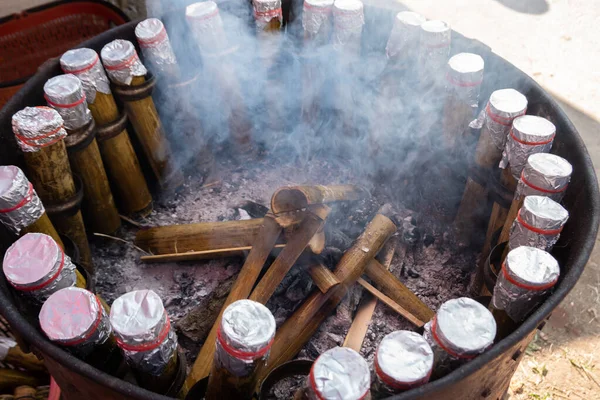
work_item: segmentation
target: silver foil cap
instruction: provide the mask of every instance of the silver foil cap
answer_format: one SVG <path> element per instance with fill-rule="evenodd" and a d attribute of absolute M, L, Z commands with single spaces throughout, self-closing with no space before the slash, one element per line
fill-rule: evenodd
<path fill-rule="evenodd" d="M 448 62 L 447 74 L 446 78 L 448 82 L 449 88 L 453 91 L 456 96 L 474 108 L 478 108 L 479 102 L 479 93 L 481 84 L 483 80 L 484 66 L 484 61 L 482 57 L 476 54 L 470 53 L 459 53 L 450 58 Z"/>
<path fill-rule="evenodd" d="M 529 156 L 536 153 L 548 153 L 552 147 L 556 131 L 555 126 L 548 120 L 539 116 L 525 115 L 514 119 L 512 128 L 510 131 L 500 164 L 500 168 L 504 169 L 509 167 L 514 178 L 518 180 Z"/>
<path fill-rule="evenodd" d="M 362 33 L 362 28 L 364 24 L 364 8 L 363 3 L 359 0 L 335 0 L 333 7 L 333 13 L 334 29 L 332 41 L 334 49 L 338 50 L 342 48 L 346 45 L 355 42 L 360 42 L 360 38 Z"/>
<path fill-rule="evenodd" d="M 330 23 L 332 12 L 332 7 L 335 0 L 305 0 L 303 5 L 302 24 L 304 30 L 312 34 L 316 34 L 320 30 L 324 23 Z"/>
<path fill-rule="evenodd" d="M 496 323 L 490 311 L 478 302 L 469 298 L 463 297 L 445 302 L 438 310 L 434 320 L 435 322 L 432 327 L 434 337 L 440 346 L 450 353 L 452 352 L 459 357 L 472 357 L 482 353 L 488 349 L 493 343 L 496 333 Z"/>
<path fill-rule="evenodd" d="M 382 382 L 394 389 L 407 389 L 419 386 L 428 382 L 432 371 L 434 360 L 433 352 L 427 341 L 420 335 L 414 332 L 408 331 L 395 331 L 385 336 L 378 346 L 374 361 L 374 368 L 377 375 Z"/>
<path fill-rule="evenodd" d="M 420 35 L 420 27 L 426 20 L 426 18 L 415 12 L 408 11 L 398 12 L 395 18 L 393 27 L 386 46 L 386 52 L 387 58 L 392 58 L 398 56 L 402 56 L 406 58 L 411 57 L 411 55 L 406 53 L 412 53 L 418 46 Z"/>
<path fill-rule="evenodd" d="M 15 166 L 0 166 L 0 221 L 10 230 L 15 234 L 19 234 L 23 228 L 27 227 L 39 219 L 44 214 L 45 210 L 43 205 L 32 185 L 28 180 L 22 170 Z"/>
<path fill-rule="evenodd" d="M 451 31 L 450 27 L 446 22 L 438 20 L 431 20 L 421 23 L 419 51 L 419 57 L 420 73 L 423 79 L 431 79 L 441 71 L 447 63 L 450 51 L 451 39 Z"/>
<path fill-rule="evenodd" d="M 560 273 L 560 269 L 557 261 L 548 252 L 535 248 L 526 246 L 522 246 L 509 252 L 506 259 L 504 267 L 513 284 L 520 285 L 524 285 L 542 290 L 554 285 L 558 279 Z"/>
<path fill-rule="evenodd" d="M 522 172 L 516 191 L 516 196 L 540 195 L 549 197 L 556 201 L 561 201 L 571 179 L 572 171 L 572 165 L 562 157 L 547 153 L 538 153 L 530 156 Z"/>
<path fill-rule="evenodd" d="M 162 22 L 156 18 L 149 18 L 136 25 L 135 34 L 143 54 L 149 66 L 155 73 L 162 74 L 171 74 L 174 68 L 178 68 L 176 57 L 174 53 L 166 30 Z"/>
<path fill-rule="evenodd" d="M 27 107 L 13 115 L 12 120 L 12 128 L 18 145 L 23 152 L 37 152 L 42 148 L 55 144 L 67 136 L 67 133 L 63 126 L 64 122 L 62 118 L 58 112 L 50 107 L 39 106 L 37 107 Z"/>
<path fill-rule="evenodd" d="M 110 83 L 102 65 L 99 61 L 99 56 L 94 50 L 87 48 L 81 48 L 66 51 L 60 59 L 61 69 L 67 74 L 72 74 L 78 77 L 82 83 L 88 105 L 95 103 L 96 93 L 99 92 L 105 94 L 111 94 Z"/>
<path fill-rule="evenodd" d="M 203 1 L 205 2 L 194 3 L 186 7 L 186 20 L 194 36 L 194 38 L 200 50 L 203 55 L 212 55 L 223 51 L 227 49 L 228 45 L 221 18 L 217 4 L 213 1 Z"/>
<path fill-rule="evenodd" d="M 146 76 L 147 72 L 145 66 L 141 63 L 134 45 L 129 41 L 121 39 L 117 39 L 104 46 L 101 52 L 101 57 L 107 73 L 110 79 L 117 84 L 130 85 L 134 77 Z"/>
<path fill-rule="evenodd" d="M 108 319 L 100 302 L 94 294 L 87 290 L 74 287 L 58 290 L 48 298 L 42 307 L 39 316 L 40 327 L 50 340 L 66 346 L 75 346 L 91 339 L 98 330 L 102 322 L 105 331 L 107 326 L 110 334 L 110 329 L 107 323 Z M 108 336 L 104 332 L 104 340 Z"/>
<path fill-rule="evenodd" d="M 503 150 L 506 144 L 507 137 L 514 119 L 525 114 L 527 109 L 528 102 L 526 97 L 516 90 L 512 89 L 501 89 L 493 92 L 491 95 L 483 115 L 484 115 L 484 124 L 489 132 L 492 141 L 498 150 Z"/>
<path fill-rule="evenodd" d="M 40 233 L 28 233 L 17 240 L 6 252 L 3 262 L 3 271 L 9 283 L 17 290 L 26 294 L 30 294 L 42 302 L 51 294 L 60 289 L 74 285 L 76 280 L 75 268 L 70 259 L 50 236 Z"/>
<path fill-rule="evenodd" d="M 249 353 L 250 359 L 252 353 L 258 353 L 270 345 L 274 337 L 276 328 L 275 320 L 270 310 L 260 303 L 249 300 L 240 300 L 233 303 L 226 308 L 223 314 L 218 338 L 225 351 L 229 348 L 245 353 Z"/>
<path fill-rule="evenodd" d="M 370 388 L 370 371 L 367 363 L 361 355 L 352 349 L 341 347 L 335 347 L 325 352 L 318 357 L 313 365 L 309 377 L 309 381 L 312 389 L 322 400 L 356 400 L 361 399 L 366 395 Z"/>
<path fill-rule="evenodd" d="M 92 117 L 88 108 L 82 83 L 74 74 L 66 74 L 54 77 L 48 80 L 44 86 L 45 98 L 49 106 L 53 108 L 60 114 L 63 119 L 65 128 L 69 130 L 75 130 L 81 128 L 91 121 Z"/>
<path fill-rule="evenodd" d="M 568 211 L 558 203 L 548 197 L 542 196 L 527 196 L 511 228 L 508 245 L 511 250 L 521 246 L 528 246 L 538 248 L 549 252 L 559 239 L 563 226 L 567 222 L 569 215 Z"/>
<path fill-rule="evenodd" d="M 252 0 L 255 23 L 259 31 L 263 30 L 269 23 L 269 22 L 275 18 L 281 23 L 283 22 L 282 11 L 282 5 L 281 0 Z"/>

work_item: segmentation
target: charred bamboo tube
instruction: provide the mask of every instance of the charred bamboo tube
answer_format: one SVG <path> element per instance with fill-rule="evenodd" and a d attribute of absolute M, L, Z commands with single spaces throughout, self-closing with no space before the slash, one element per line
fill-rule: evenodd
<path fill-rule="evenodd" d="M 443 116 L 443 132 L 446 148 L 454 154 L 468 145 L 466 138 L 470 123 L 475 118 L 479 105 L 479 94 L 484 72 L 484 61 L 481 56 L 470 53 L 459 53 L 451 58 L 448 62 L 446 78 L 448 82 L 446 92 Z"/>
<path fill-rule="evenodd" d="M 33 375 L 29 373 L 12 369 L 4 368 L 0 368 L 0 391 L 8 391 L 20 386 L 27 386 L 34 387 L 41 386 L 48 383 L 49 379 L 47 375 Z"/>
<path fill-rule="evenodd" d="M 217 222 L 206 222 L 191 224 L 166 226 L 140 230 L 136 235 L 135 244 L 139 247 L 156 255 L 167 254 L 182 254 L 188 252 L 218 250 L 239 247 L 252 246 L 257 238 L 261 228 L 265 221 L 261 218 L 248 220 Z"/>
<path fill-rule="evenodd" d="M 367 265 L 381 249 L 390 236 L 396 231 L 396 225 L 385 215 L 378 213 L 367 226 L 362 234 L 340 260 L 334 272 L 336 276 L 342 283 L 324 294 L 317 290 L 312 293 L 305 301 L 285 322 L 279 329 L 275 337 L 268 364 L 261 375 L 263 377 L 272 369 L 295 356 L 302 347 L 318 328 L 325 318 L 329 316 L 346 294 L 348 286 L 356 282 L 363 273 Z"/>
<path fill-rule="evenodd" d="M 16 388 L 15 389 L 13 394 L 14 396 L 14 400 L 32 400 L 36 399 L 36 395 L 37 391 L 35 388 L 28 386 L 20 386 Z"/>
<path fill-rule="evenodd" d="M 44 207 L 33 186 L 27 179 L 25 175 L 21 169 L 15 166 L 0 166 L 0 221 L 12 232 L 17 235 L 33 232 L 37 232 L 46 234 L 52 237 L 62 249 L 64 247 L 62 241 L 56 230 L 47 215 Z"/>
<path fill-rule="evenodd" d="M 322 293 L 326 293 L 334 287 L 341 283 L 332 271 L 326 267 L 323 263 L 319 261 L 315 261 L 309 266 L 308 271 L 311 278 L 315 284 L 319 289 Z"/>
<path fill-rule="evenodd" d="M 96 139 L 109 180 L 113 187 L 118 207 L 124 214 L 132 216 L 147 216 L 152 210 L 152 198 L 138 160 L 130 140 L 126 127 L 127 119 L 125 114 L 120 115 L 114 98 L 110 89 L 110 83 L 95 51 L 87 48 L 81 48 L 68 51 L 59 59 L 64 72 L 77 76 L 82 82 L 86 97 L 87 104 L 97 125 L 97 132 Z"/>
<path fill-rule="evenodd" d="M 392 299 L 421 321 L 426 322 L 433 318 L 434 312 L 403 284 L 389 271 L 380 263 L 376 260 L 372 260 L 366 265 L 365 273 L 381 291 Z"/>
<path fill-rule="evenodd" d="M 328 206 L 322 206 L 319 213 L 310 213 L 288 240 L 286 246 L 281 252 L 277 258 L 271 265 L 265 274 L 256 286 L 248 299 L 264 304 L 268 301 L 283 279 L 307 246 L 312 237 L 321 229 L 330 210 Z"/>
<path fill-rule="evenodd" d="M 18 345 L 16 341 L 8 337 L 0 338 L 0 350 L 1 362 L 6 363 L 34 372 L 45 372 L 46 369 L 42 361 L 37 358 L 33 353 L 25 353 Z"/>
<path fill-rule="evenodd" d="M 484 111 L 479 116 L 483 119 L 481 133 L 476 147 L 474 165 L 470 172 L 462 199 L 454 223 L 459 236 L 463 241 L 468 242 L 468 237 L 473 231 L 482 210 L 482 204 L 485 204 L 488 192 L 487 185 L 487 180 L 493 169 L 501 159 L 506 140 L 514 119 L 525 114 L 528 102 L 526 97 L 514 89 L 502 89 L 493 92 Z"/>
<path fill-rule="evenodd" d="M 131 42 L 119 39 L 105 45 L 101 52 L 101 57 L 110 80 L 115 84 L 115 91 L 124 102 L 127 113 L 142 146 L 145 154 L 159 183 L 163 189 L 174 190 L 181 186 L 184 181 L 183 175 L 173 159 L 170 145 L 165 136 L 164 130 L 154 103 L 151 93 L 156 82 L 154 76 L 146 81 L 147 70 L 139 59 L 135 48 Z"/>
<path fill-rule="evenodd" d="M 561 157 L 552 154 L 542 153 L 538 153 L 529 157 L 518 182 L 513 201 L 507 215 L 506 222 L 500 235 L 498 243 L 502 243 L 509 240 L 511 224 L 516 218 L 526 196 L 543 196 L 548 197 L 557 202 L 561 201 L 564 195 L 571 177 L 572 167 L 570 163 Z"/>
<path fill-rule="evenodd" d="M 63 119 L 56 111 L 48 107 L 28 107 L 13 116 L 13 130 L 18 143 L 24 155 L 30 180 L 43 203 L 57 231 L 71 238 L 79 248 L 81 255 L 81 263 L 89 272 L 93 272 L 93 267 L 89 245 L 81 212 L 79 208 L 80 198 L 71 172 L 64 140 L 67 134 L 63 126 Z"/>
<path fill-rule="evenodd" d="M 518 181 L 529 157 L 537 153 L 548 153 L 552 147 L 556 131 L 554 124 L 542 117 L 527 115 L 515 118 L 508 137 L 500 167 L 504 169 L 501 178 L 501 183 L 512 192 L 516 191 Z M 503 228 L 508 217 L 508 209 L 502 208 L 498 203 L 494 203 L 481 258 L 480 270 L 491 249 L 496 244 L 492 242 L 495 233 Z M 516 217 L 517 207 L 511 221 Z"/>
<path fill-rule="evenodd" d="M 174 262 L 191 261 L 209 259 L 233 257 L 238 256 L 242 256 L 252 249 L 252 246 L 243 246 L 241 247 L 229 248 L 214 250 L 199 251 L 183 253 L 167 254 L 152 256 L 141 256 L 140 261 L 147 263 L 157 263 Z M 273 252 L 277 252 L 285 246 L 285 244 L 276 244 L 274 247 Z"/>
<path fill-rule="evenodd" d="M 361 348 L 377 304 L 377 298 L 372 295 L 372 294 L 363 293 L 361 300 L 349 330 L 342 346 L 351 348 L 359 353 Z M 392 262 L 397 244 L 397 241 L 392 238 L 386 243 L 379 256 L 383 264 L 388 270 Z"/>
<path fill-rule="evenodd" d="M 68 74 L 54 77 L 47 81 L 44 87 L 46 102 L 63 117 L 64 125 L 68 135 L 64 140 L 66 145 L 73 173 L 81 178 L 84 194 L 83 203 L 83 212 L 90 229 L 101 233 L 112 234 L 120 228 L 121 221 L 114 201 L 95 136 L 95 126 L 89 110 L 81 81 L 74 75 Z"/>
<path fill-rule="evenodd" d="M 277 223 L 272 214 L 267 214 L 263 220 L 262 225 L 251 250 L 215 322 L 202 347 L 186 381 L 189 387 L 209 374 L 215 350 L 215 342 L 218 328 L 221 322 L 221 318 L 225 308 L 237 300 L 246 299 L 250 294 L 267 258 L 281 233 L 281 228 Z"/>
<path fill-rule="evenodd" d="M 288 213 L 305 209 L 311 205 L 333 202 L 344 201 L 353 201 L 362 199 L 370 195 L 365 189 L 355 185 L 329 185 L 327 186 L 317 185 L 315 186 L 292 186 L 280 188 L 274 193 L 271 199 L 271 208 L 274 214 Z"/>
<path fill-rule="evenodd" d="M 226 115 L 230 136 L 236 145 L 238 152 L 247 153 L 252 149 L 252 133 L 253 127 L 248 108 L 243 96 L 234 62 L 231 58 L 236 50 L 228 41 L 217 4 L 212 1 L 204 1 L 189 5 L 186 9 L 186 19 L 202 56 L 207 79 L 214 82 L 222 104 L 228 108 L 218 111 Z M 209 129 L 209 134 L 220 134 Z M 212 98 L 216 93 L 211 93 Z"/>

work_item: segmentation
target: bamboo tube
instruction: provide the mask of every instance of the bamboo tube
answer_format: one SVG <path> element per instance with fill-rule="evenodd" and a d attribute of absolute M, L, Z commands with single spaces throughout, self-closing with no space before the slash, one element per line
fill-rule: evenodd
<path fill-rule="evenodd" d="M 30 181 L 44 204 L 57 231 L 71 238 L 79 248 L 81 256 L 81 263 L 89 272 L 93 274 L 93 267 L 90 249 L 81 212 L 78 208 L 78 196 L 68 159 L 64 139 L 66 135 L 61 116 L 54 110 L 48 107 L 28 107 L 13 116 L 13 130 L 24 156 Z"/>
<path fill-rule="evenodd" d="M 0 166 L 0 221 L 12 232 L 17 235 L 23 235 L 30 232 L 37 232 L 46 234 L 50 236 L 58 243 L 61 248 L 64 248 L 62 241 L 53 225 L 49 219 L 44 207 L 33 186 L 27 179 L 25 175 L 21 169 L 15 166 Z"/>
<path fill-rule="evenodd" d="M 141 256 L 140 261 L 147 263 L 158 263 L 175 262 L 192 261 L 209 259 L 233 257 L 238 256 L 242 256 L 252 249 L 252 246 L 243 246 L 239 247 L 222 249 L 182 253 L 167 254 L 152 256 Z M 281 249 L 285 247 L 285 244 L 276 244 L 274 247 L 273 252 L 277 252 Z"/>
<path fill-rule="evenodd" d="M 218 222 L 206 222 L 191 224 L 156 227 L 138 231 L 134 242 L 137 246 L 156 255 L 169 254 L 180 254 L 191 252 L 209 251 L 241 247 L 252 246 L 265 221 L 261 218 L 246 220 Z"/>
<path fill-rule="evenodd" d="M 61 66 L 64 72 L 76 75 L 82 82 L 88 106 L 97 125 L 97 142 L 106 170 L 109 180 L 112 184 L 118 207 L 124 214 L 132 216 L 147 216 L 152 210 L 152 198 L 138 160 L 125 127 L 127 121 L 125 115 L 120 115 L 114 98 L 110 89 L 110 84 L 105 72 L 100 63 L 98 55 L 93 49 L 81 48 L 68 51 L 60 58 Z"/>
<path fill-rule="evenodd" d="M 0 339 L 0 357 L 2 362 L 34 372 L 45 372 L 46 369 L 42 361 L 37 358 L 33 353 L 25 353 L 18 345 L 16 341 L 8 337 L 4 337 Z"/>
<path fill-rule="evenodd" d="M 333 202 L 344 201 L 353 201 L 366 198 L 369 194 L 365 189 L 355 185 L 330 185 L 326 186 L 320 185 L 314 186 L 293 186 L 283 187 L 276 190 L 271 199 L 271 208 L 274 214 L 287 213 L 304 209 L 311 205 Z"/>
<path fill-rule="evenodd" d="M 295 356 L 323 322 L 337 306 L 345 295 L 349 286 L 356 282 L 363 273 L 367 265 L 381 249 L 387 240 L 396 230 L 394 223 L 385 215 L 378 213 L 367 226 L 362 234 L 340 260 L 334 272 L 336 276 L 342 283 L 326 293 L 322 293 L 318 290 L 314 291 L 305 301 L 284 323 L 277 332 L 271 351 L 267 368 L 262 371 L 261 376 L 264 377 L 272 369 Z M 384 213 L 387 210 L 379 210 Z"/>
<path fill-rule="evenodd" d="M 527 98 L 514 89 L 503 89 L 492 92 L 486 108 L 481 114 L 480 118 L 483 118 L 481 133 L 476 148 L 474 161 L 475 167 L 468 178 L 462 200 L 454 222 L 458 235 L 465 242 L 469 242 L 468 237 L 473 231 L 482 210 L 482 204 L 485 204 L 488 192 L 486 180 L 501 159 L 506 140 L 514 119 L 525 114 L 527 107 Z"/>
<path fill-rule="evenodd" d="M 346 335 L 343 345 L 343 347 L 348 347 L 358 352 L 360 352 L 367 331 L 377 304 L 377 298 L 371 294 L 363 292 L 361 300 L 349 330 Z M 386 243 L 379 256 L 384 266 L 389 269 L 394 256 L 395 250 L 398 242 L 392 238 Z"/>
<path fill-rule="evenodd" d="M 112 194 L 95 137 L 95 126 L 89 110 L 81 81 L 74 75 L 68 74 L 54 77 L 47 81 L 44 87 L 45 97 L 48 105 L 55 109 L 63 118 L 68 135 L 64 140 L 66 145 L 73 173 L 81 179 L 84 194 L 83 203 L 83 214 L 91 230 L 106 234 L 112 234 L 120 228 L 121 221 Z"/>
<path fill-rule="evenodd" d="M 281 252 L 277 258 L 271 265 L 265 274 L 256 286 L 249 297 L 249 299 L 263 304 L 266 304 L 285 276 L 302 253 L 315 233 L 321 229 L 330 210 L 328 206 L 322 206 L 319 213 L 310 213 L 288 240 L 286 246 Z"/>
<path fill-rule="evenodd" d="M 250 294 L 267 258 L 281 233 L 281 229 L 275 220 L 272 214 L 267 214 L 263 220 L 262 225 L 251 250 L 238 276 L 231 289 L 229 294 L 213 327 L 208 335 L 188 376 L 186 382 L 189 387 L 205 377 L 209 374 L 214 355 L 217 330 L 220 325 L 223 312 L 227 306 L 236 301 L 247 298 Z"/>
<path fill-rule="evenodd" d="M 434 312 L 403 284 L 379 262 L 375 260 L 371 260 L 366 266 L 365 273 L 381 291 L 392 299 L 421 321 L 426 322 L 433 318 Z"/>
<path fill-rule="evenodd" d="M 27 386 L 34 387 L 41 386 L 48 383 L 49 379 L 47 375 L 33 375 L 26 372 L 5 368 L 0 368 L 0 391 L 8 391 L 20 386 Z"/>
<path fill-rule="evenodd" d="M 331 289 L 336 286 L 340 284 L 340 282 L 333 272 L 326 267 L 323 263 L 319 261 L 315 261 L 309 266 L 308 271 L 311 278 L 315 284 L 319 289 L 323 293 L 327 293 Z"/>
<path fill-rule="evenodd" d="M 134 46 L 130 41 L 118 39 L 104 46 L 101 52 L 102 59 L 109 78 L 116 84 L 115 91 L 121 98 L 125 104 L 125 108 L 142 146 L 145 154 L 159 183 L 163 189 L 174 190 L 181 186 L 184 181 L 183 175 L 176 165 L 172 157 L 170 145 L 166 139 L 163 127 L 150 92 L 155 84 L 155 80 L 146 81 L 147 70 L 140 61 Z"/>
<path fill-rule="evenodd" d="M 14 389 L 14 400 L 35 400 L 37 391 L 35 388 L 28 386 L 20 386 Z"/>
<path fill-rule="evenodd" d="M 501 182 L 511 193 L 517 189 L 517 182 L 530 156 L 537 153 L 547 153 L 552 147 L 556 131 L 556 127 L 551 122 L 544 118 L 536 116 L 526 115 L 514 119 L 500 166 L 503 170 L 501 177 Z M 492 243 L 494 234 L 503 228 L 508 217 L 508 209 L 502 207 L 498 203 L 494 203 L 483 249 L 480 260 L 480 272 L 492 248 L 497 243 Z M 518 209 L 515 205 L 513 220 Z"/>

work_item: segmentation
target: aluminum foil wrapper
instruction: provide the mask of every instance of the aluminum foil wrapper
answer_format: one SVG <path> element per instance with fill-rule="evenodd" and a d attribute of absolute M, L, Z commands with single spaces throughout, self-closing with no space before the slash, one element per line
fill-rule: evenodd
<path fill-rule="evenodd" d="M 463 297 L 445 302 L 438 310 L 434 319 L 426 324 L 424 336 L 434 352 L 435 364 L 434 370 L 444 373 L 449 372 L 485 351 L 492 346 L 496 333 L 496 322 L 490 311 L 476 301 L 469 298 Z"/>
<path fill-rule="evenodd" d="M 362 30 L 364 23 L 364 10 L 363 3 L 359 0 L 335 0 L 333 7 L 333 14 L 334 28 L 332 40 L 334 49 L 339 50 L 348 45 L 353 46 L 361 41 Z"/>
<path fill-rule="evenodd" d="M 283 22 L 282 11 L 282 5 L 281 0 L 254 0 L 252 1 L 254 12 L 254 17 L 256 25 L 258 32 L 262 32 L 272 19 L 277 18 L 281 24 Z"/>
<path fill-rule="evenodd" d="M 570 163 L 561 157 L 547 153 L 538 153 L 530 156 L 524 168 L 514 196 L 519 197 L 533 195 L 539 195 L 548 197 L 559 203 L 563 198 L 571 178 L 572 171 L 572 167 Z"/>
<path fill-rule="evenodd" d="M 88 290 L 75 287 L 69 287 L 58 291 L 51 295 L 43 305 L 39 314 L 40 327 L 51 341 L 66 347 L 77 356 L 84 357 L 88 355 L 98 346 L 106 342 L 112 334 L 112 330 L 108 316 L 97 297 Z"/>
<path fill-rule="evenodd" d="M 45 97 L 49 106 L 53 108 L 60 114 L 64 121 L 64 127 L 68 130 L 75 130 L 84 126 L 90 122 L 92 118 L 91 113 L 88 108 L 82 83 L 75 75 L 69 74 L 54 77 L 48 80 L 44 86 Z"/>
<path fill-rule="evenodd" d="M 515 119 L 511 130 L 508 136 L 506 145 L 502 155 L 502 159 L 499 166 L 503 169 L 510 167 L 510 170 L 515 179 L 519 179 L 528 159 L 532 154 L 541 153 L 548 153 L 552 147 L 556 129 L 554 125 L 546 119 L 538 116 L 529 115 L 525 115 Z"/>
<path fill-rule="evenodd" d="M 370 389 L 371 382 L 368 364 L 360 354 L 351 349 L 343 347 L 335 347 L 321 354 L 313 364 L 308 380 L 308 385 L 314 393 L 310 389 L 311 399 L 334 400 L 356 400 L 363 399 Z"/>
<path fill-rule="evenodd" d="M 12 128 L 16 138 L 17 143 L 23 152 L 36 152 L 61 140 L 67 136 L 67 133 L 63 126 L 64 122 L 59 113 L 55 110 L 49 107 L 27 107 L 13 115 L 12 120 Z"/>
<path fill-rule="evenodd" d="M 484 66 L 484 61 L 482 57 L 476 54 L 470 53 L 460 53 L 450 58 L 448 62 L 447 75 L 447 90 L 456 98 L 467 104 L 473 109 L 474 114 L 479 106 L 479 96 L 481 84 L 483 80 Z"/>
<path fill-rule="evenodd" d="M 485 109 L 481 111 L 480 115 L 483 120 L 483 125 L 489 133 L 490 138 L 499 151 L 505 148 L 508 135 L 513 123 L 514 119 L 523 115 L 526 113 L 528 102 L 526 97 L 519 92 L 513 89 L 500 89 L 492 93 Z"/>
<path fill-rule="evenodd" d="M 323 25 L 330 23 L 332 16 L 332 7 L 335 0 L 305 0 L 303 6 L 302 23 L 303 29 L 313 35 L 317 34 Z"/>
<path fill-rule="evenodd" d="M 420 27 L 427 19 L 418 13 L 408 11 L 398 12 L 395 18 L 393 27 L 386 46 L 386 54 L 388 59 L 398 56 L 408 59 L 415 57 L 415 53 L 419 46 L 419 42 L 421 31 Z"/>
<path fill-rule="evenodd" d="M 499 275 L 493 292 L 492 304 L 496 309 L 504 310 L 510 318 L 517 322 L 521 322 L 544 300 L 558 280 L 560 273 L 558 262 L 547 252 L 533 247 L 522 246 L 510 251 L 503 266 L 503 270 Z"/>
<path fill-rule="evenodd" d="M 40 305 L 52 294 L 61 289 L 74 286 L 76 282 L 75 266 L 70 259 L 50 236 L 40 233 L 28 233 L 17 240 L 6 252 L 3 262 L 3 270 L 8 282 L 14 287 L 17 292 L 31 300 L 33 304 Z"/>
<path fill-rule="evenodd" d="M 67 51 L 60 59 L 61 68 L 65 73 L 77 76 L 82 83 L 86 98 L 87 104 L 94 104 L 96 97 L 96 93 L 111 94 L 110 83 L 102 65 L 99 61 L 99 56 L 94 50 L 87 48 L 80 48 Z"/>
<path fill-rule="evenodd" d="M 151 70 L 158 74 L 170 74 L 174 67 L 178 69 L 176 57 L 174 53 L 166 30 L 162 22 L 156 18 L 149 18 L 139 23 L 136 27 L 135 34 L 142 51 L 143 55 L 148 63 Z"/>
<path fill-rule="evenodd" d="M 534 247 L 546 251 L 550 251 L 560 237 L 560 232 L 567 221 L 569 216 L 568 211 L 558 203 L 548 197 L 542 196 L 527 196 L 521 209 L 511 228 L 508 246 L 510 250 L 523 246 Z"/>
<path fill-rule="evenodd" d="M 421 23 L 419 51 L 418 57 L 420 69 L 419 70 L 422 80 L 430 80 L 442 73 L 448 61 L 451 43 L 451 31 L 450 27 L 446 22 L 438 20 L 431 20 Z"/>
<path fill-rule="evenodd" d="M 104 46 L 101 52 L 101 57 L 108 76 L 115 83 L 125 85 L 130 85 L 134 77 L 146 76 L 147 72 L 146 68 L 141 62 L 134 46 L 130 41 L 117 39 Z"/>
<path fill-rule="evenodd" d="M 379 387 L 386 390 L 387 394 L 394 394 L 404 390 L 422 385 L 428 382 L 431 374 L 434 362 L 434 354 L 428 342 L 420 335 L 414 332 L 408 331 L 395 331 L 385 336 L 378 346 L 374 361 L 374 368 Z"/>
<path fill-rule="evenodd" d="M 39 197 L 21 169 L 15 166 L 0 166 L 0 220 L 9 230 L 18 235 L 22 229 L 29 226 L 40 218 L 44 214 L 45 210 L 43 205 Z"/>
<path fill-rule="evenodd" d="M 133 368 L 158 377 L 165 369 L 177 350 L 177 338 L 160 298 L 156 293 L 150 290 L 139 290 L 127 293 L 116 299 L 111 307 L 110 316 L 110 322 L 119 345 L 129 365 Z"/>
<path fill-rule="evenodd" d="M 276 324 L 272 313 L 262 304 L 249 300 L 240 300 L 233 303 L 224 311 L 217 340 L 215 363 L 220 367 L 225 369 L 235 376 L 242 377 L 251 375 L 256 369 L 259 363 L 268 357 L 270 347 L 276 331 Z M 241 358 L 229 353 L 228 349 L 249 353 L 247 357 Z"/>
<path fill-rule="evenodd" d="M 206 56 L 220 53 L 228 48 L 227 37 L 224 30 L 222 21 L 217 4 L 213 1 L 206 1 L 189 5 L 186 9 L 186 20 L 194 36 L 194 38 L 202 54 Z"/>
<path fill-rule="evenodd" d="M 4 361 L 6 357 L 8 354 L 9 350 L 17 345 L 16 341 L 9 337 L 0 337 L 0 361 Z"/>

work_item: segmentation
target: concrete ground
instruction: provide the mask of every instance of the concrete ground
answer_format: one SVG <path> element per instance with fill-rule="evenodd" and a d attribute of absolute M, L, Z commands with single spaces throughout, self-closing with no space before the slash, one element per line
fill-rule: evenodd
<path fill-rule="evenodd" d="M 584 139 L 598 173 L 600 165 L 600 72 L 598 66 L 600 51 L 596 35 L 600 21 L 600 2 L 572 0 L 404 0 L 403 5 L 431 19 L 444 19 L 457 31 L 469 37 L 476 38 L 491 47 L 494 52 L 503 57 L 534 78 L 558 99 Z M 600 399 L 600 373 L 594 366 L 600 359 L 600 246 L 597 245 L 579 283 L 555 312 L 543 332 L 531 346 L 512 382 L 509 398 L 513 400 L 530 399 L 542 400 L 557 399 Z"/>
<path fill-rule="evenodd" d="M 403 5 L 429 18 L 446 20 L 457 31 L 469 37 L 476 38 L 490 46 L 494 51 L 534 78 L 558 99 L 584 139 L 598 172 L 600 165 L 600 85 L 600 48 L 597 37 L 600 20 L 600 1 L 594 0 L 404 0 Z M 529 399 L 600 399 L 600 372 L 595 370 L 595 364 L 600 358 L 600 245 L 596 247 L 580 282 L 553 315 L 543 332 L 530 347 L 525 358 L 513 380 L 509 397 L 514 400 Z M 0 16 L 45 2 L 44 0 L 0 0 Z M 140 0 L 112 0 L 131 11 L 141 4 Z M 380 3 L 390 0 L 364 0 Z"/>

